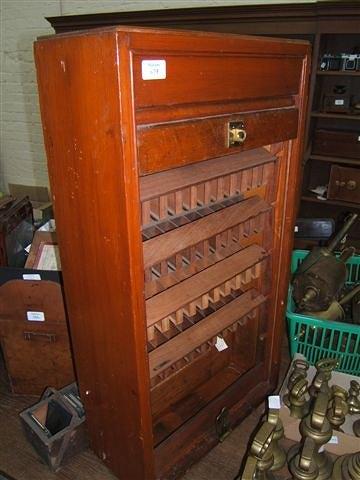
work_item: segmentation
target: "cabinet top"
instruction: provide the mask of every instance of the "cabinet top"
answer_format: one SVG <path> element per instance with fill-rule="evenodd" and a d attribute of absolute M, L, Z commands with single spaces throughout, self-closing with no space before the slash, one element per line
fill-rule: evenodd
<path fill-rule="evenodd" d="M 259 54 L 263 55 L 270 54 L 303 56 L 308 52 L 310 45 L 309 41 L 248 35 L 174 29 L 140 27 L 119 25 L 115 26 L 95 28 L 85 30 L 71 31 L 58 34 L 38 37 L 37 42 L 60 41 L 69 38 L 99 37 L 104 35 L 117 37 L 119 41 L 126 39 L 129 50 L 136 49 L 148 50 L 157 48 L 163 51 L 182 48 L 186 50 L 199 51 L 211 51 L 216 50 L 225 53 L 237 52 Z"/>

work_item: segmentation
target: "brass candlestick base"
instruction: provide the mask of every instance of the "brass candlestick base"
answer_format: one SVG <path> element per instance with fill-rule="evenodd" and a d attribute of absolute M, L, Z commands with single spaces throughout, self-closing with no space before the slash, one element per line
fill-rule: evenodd
<path fill-rule="evenodd" d="M 318 469 L 318 476 L 315 478 L 318 480 L 330 480 L 333 468 L 333 464 L 331 459 L 329 455 L 324 451 L 320 453 L 315 451 L 317 447 L 315 445 L 314 453 L 312 459 L 313 462 L 317 465 Z M 288 451 L 287 458 L 289 465 L 293 459 L 299 454 L 301 447 L 300 445 L 293 445 Z"/>
<path fill-rule="evenodd" d="M 360 453 L 350 455 L 345 455 L 338 458 L 335 463 L 332 476 L 332 480 L 360 480 Z"/>
<path fill-rule="evenodd" d="M 299 453 L 292 458 L 289 464 L 289 469 L 291 473 L 294 480 L 318 480 L 318 468 L 316 464 L 312 459 L 314 454 L 315 444 L 313 440 L 308 437 L 305 441 L 303 446 Z"/>
<path fill-rule="evenodd" d="M 331 478 L 332 466 L 332 462 L 329 456 L 324 452 L 319 453 L 319 449 L 329 441 L 332 435 L 332 428 L 326 416 L 328 404 L 328 398 L 326 392 L 318 392 L 314 405 L 313 410 L 310 414 L 301 421 L 300 428 L 300 432 L 305 439 L 310 438 L 315 443 L 314 453 L 312 459 L 318 467 L 318 480 L 326 480 Z"/>

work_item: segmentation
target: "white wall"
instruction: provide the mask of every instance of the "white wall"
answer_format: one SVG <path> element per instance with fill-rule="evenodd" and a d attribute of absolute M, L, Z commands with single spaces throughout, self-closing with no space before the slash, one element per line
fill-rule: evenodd
<path fill-rule="evenodd" d="M 32 44 L 37 36 L 54 32 L 44 17 L 62 15 L 93 13 L 109 11 L 146 10 L 165 8 L 171 8 L 269 3 L 296 3 L 297 0 L 274 0 L 270 2 L 265 0 L 157 0 L 9 0 L 0 0 L 1 19 L 1 114 L 0 190 L 7 190 L 7 183 L 20 183 L 32 185 L 46 185 L 48 181 L 37 95 L 36 81 L 32 50 Z M 301 0 L 311 2 L 315 0 Z"/>

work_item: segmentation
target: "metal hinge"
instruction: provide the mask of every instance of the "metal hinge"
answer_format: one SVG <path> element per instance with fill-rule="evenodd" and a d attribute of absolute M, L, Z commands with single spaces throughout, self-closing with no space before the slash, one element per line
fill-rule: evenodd
<path fill-rule="evenodd" d="M 229 416 L 229 412 L 228 408 L 224 407 L 220 412 L 216 418 L 215 422 L 216 426 L 216 431 L 218 435 L 219 439 L 220 442 L 224 441 L 227 436 L 231 433 L 231 429 Z"/>

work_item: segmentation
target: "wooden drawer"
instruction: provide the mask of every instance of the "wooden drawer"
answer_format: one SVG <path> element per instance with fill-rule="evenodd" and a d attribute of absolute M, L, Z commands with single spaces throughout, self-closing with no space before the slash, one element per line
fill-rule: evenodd
<path fill-rule="evenodd" d="M 286 140 L 297 137 L 298 110 L 292 107 L 287 108 L 252 112 L 237 113 L 210 118 L 201 118 L 194 120 L 144 126 L 138 127 L 138 150 L 139 174 L 144 175 L 220 156 L 227 155 Z M 246 135 L 246 139 L 241 145 L 229 146 L 229 122 L 237 122 L 243 125 Z"/>
<path fill-rule="evenodd" d="M 339 200 L 355 203 L 360 203 L 360 168 L 349 168 L 336 165 L 332 165 L 331 170 L 328 191 L 327 197 L 330 199 Z"/>
<path fill-rule="evenodd" d="M 340 157 L 360 159 L 360 131 L 351 131 L 329 130 L 316 130 L 312 150 L 313 154 L 336 157 Z"/>
<path fill-rule="evenodd" d="M 152 108 L 157 106 L 168 105 L 174 107 L 180 105 L 193 104 L 209 102 L 227 102 L 240 99 L 252 99 L 292 95 L 296 94 L 299 89 L 300 72 L 303 64 L 299 58 L 281 57 L 274 55 L 254 55 L 250 53 L 241 55 L 221 53 L 221 55 L 213 55 L 187 52 L 185 56 L 180 50 L 173 54 L 166 53 L 156 58 L 163 62 L 163 71 L 157 79 L 144 79 L 144 63 L 154 61 L 154 55 L 150 56 L 135 52 L 133 56 L 133 66 L 135 105 L 136 109 Z"/>

